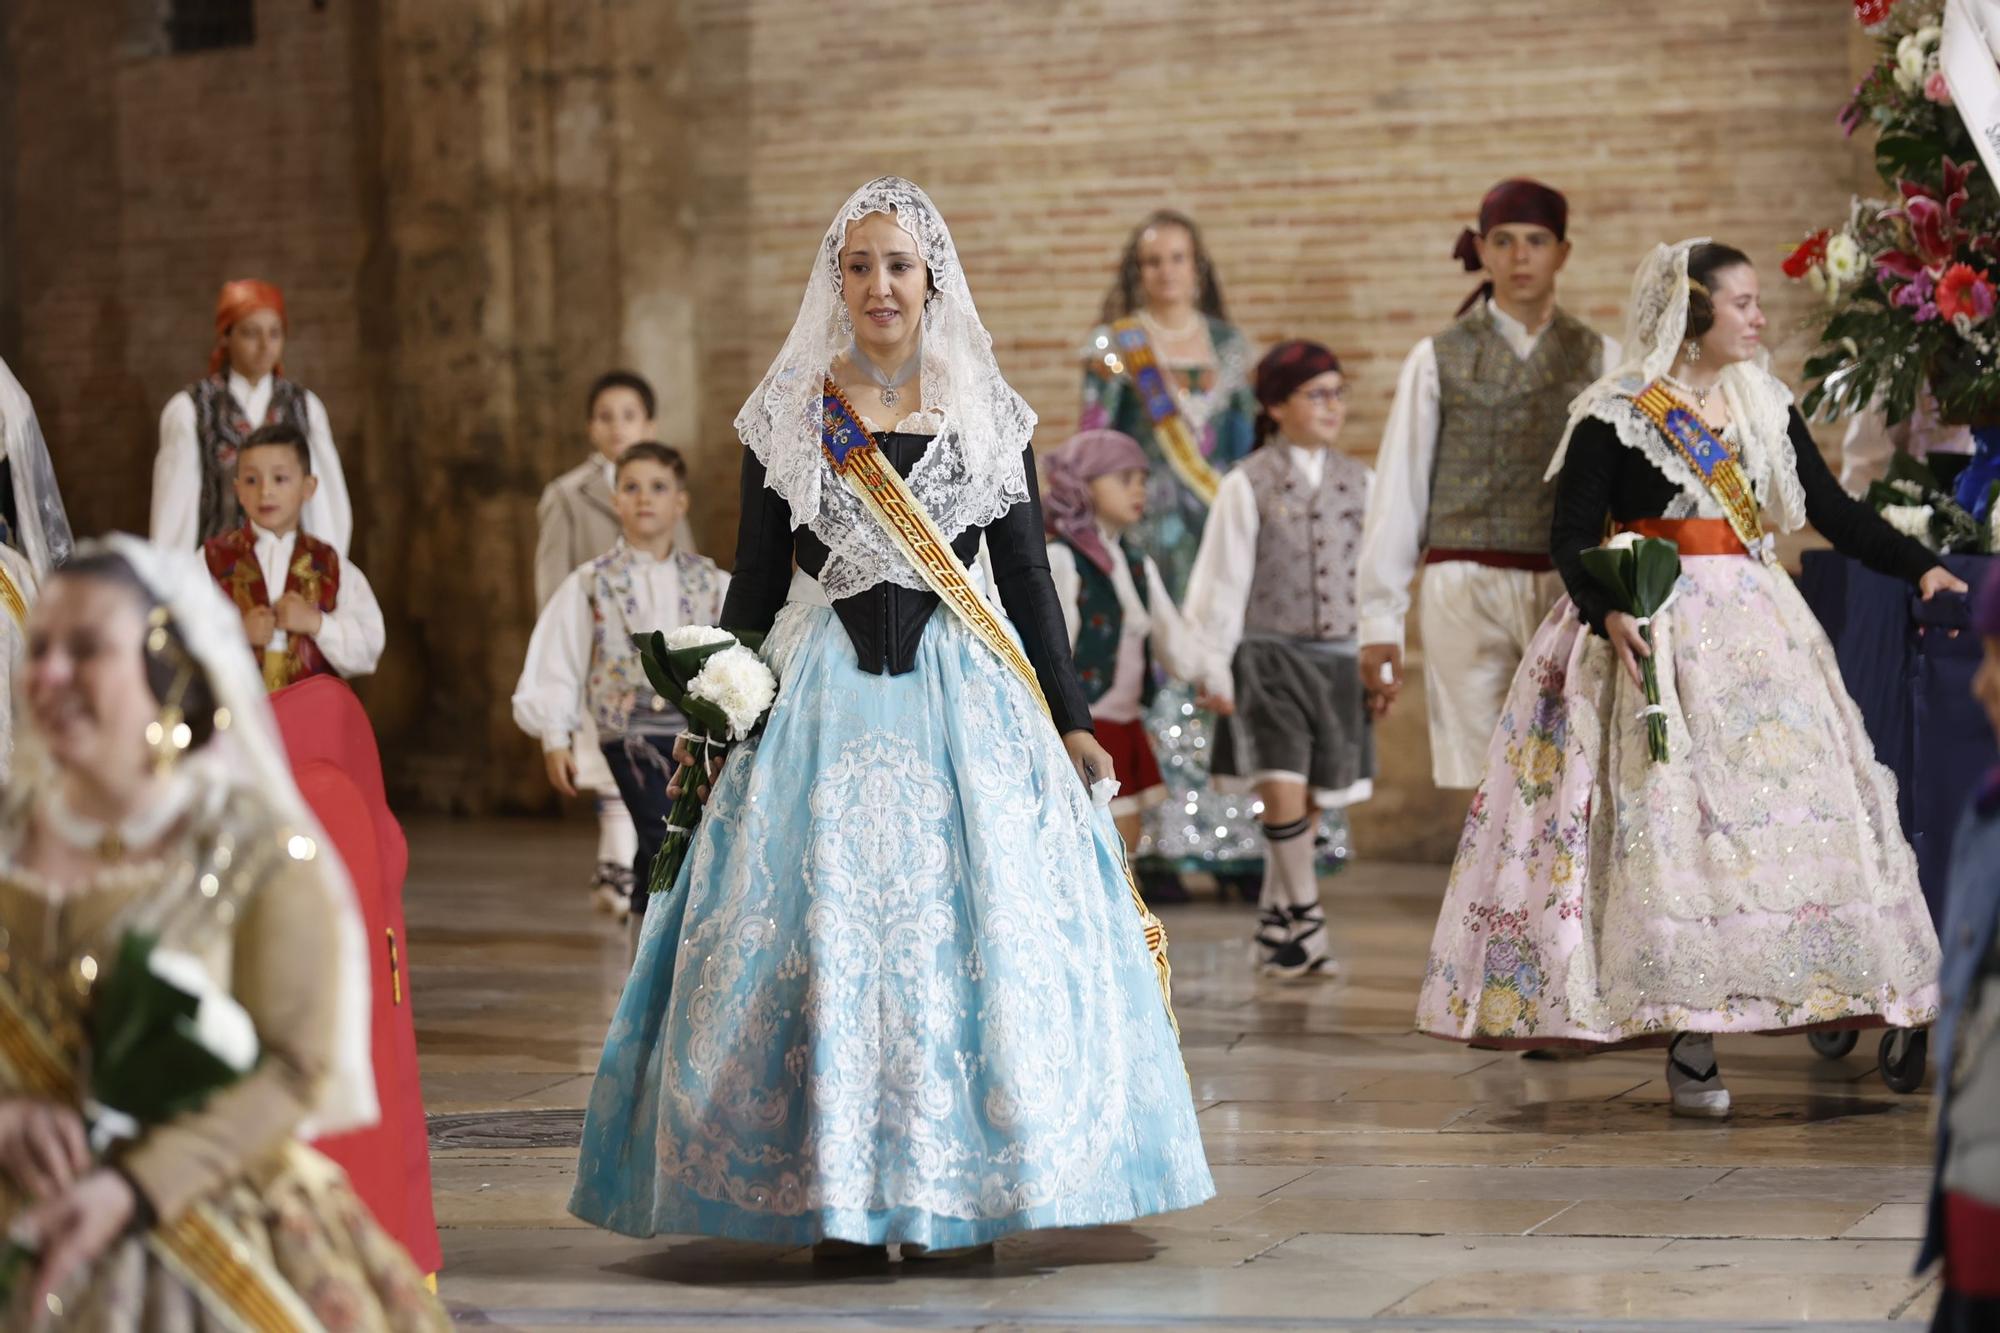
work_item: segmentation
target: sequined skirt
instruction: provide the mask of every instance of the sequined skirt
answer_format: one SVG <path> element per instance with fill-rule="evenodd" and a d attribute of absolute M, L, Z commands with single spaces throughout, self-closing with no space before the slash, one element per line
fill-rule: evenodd
<path fill-rule="evenodd" d="M 1670 752 L 1666 763 L 1649 758 L 1641 695 L 1604 640 L 1590 634 L 1566 598 L 1548 615 L 1512 685 L 1464 830 L 1430 953 L 1416 1020 L 1424 1032 L 1496 1044 L 1611 1043 L 1678 1031 L 1759 1032 L 1823 1025 L 1927 1024 L 1937 1011 L 1938 943 L 1896 812 L 1896 780 L 1877 760 L 1823 632 L 1786 574 L 1744 557 L 1686 558 L 1675 601 L 1653 626 Z"/>
<path fill-rule="evenodd" d="M 1029 1228 L 1104 1224 L 1193 1205 L 1213 1194 L 1187 1081 L 1106 812 L 1093 810 L 1057 736 L 1019 681 L 944 610 L 930 621 L 909 675 L 866 675 L 830 609 L 795 603 L 782 612 L 765 649 L 782 682 L 766 731 L 728 758 L 672 895 L 650 908 L 635 964 L 613 1021 L 590 1101 L 572 1211 L 587 1222 L 632 1235 L 705 1234 L 792 1245 L 821 1239 L 959 1247 Z"/>

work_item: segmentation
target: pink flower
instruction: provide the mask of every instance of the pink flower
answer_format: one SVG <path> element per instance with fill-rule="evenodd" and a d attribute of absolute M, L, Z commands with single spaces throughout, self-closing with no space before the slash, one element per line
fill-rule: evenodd
<path fill-rule="evenodd" d="M 1961 263 L 1949 266 L 1938 281 L 1935 299 L 1938 312 L 1946 320 L 1956 320 L 1962 313 L 1976 323 L 1992 316 L 1995 306 L 1995 291 L 1986 273 Z"/>
<path fill-rule="evenodd" d="M 1926 98 L 1934 103 L 1947 106 L 1953 105 L 1952 95 L 1942 70 L 1934 70 L 1927 77 L 1923 85 L 1923 93 Z"/>

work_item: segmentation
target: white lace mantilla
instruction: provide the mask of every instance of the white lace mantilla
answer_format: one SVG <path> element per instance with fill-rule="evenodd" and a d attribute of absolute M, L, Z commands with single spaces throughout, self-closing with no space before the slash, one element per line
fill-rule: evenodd
<path fill-rule="evenodd" d="M 1621 442 L 1641 453 L 1683 492 L 1665 517 L 1725 517 L 1697 472 L 1631 400 L 1671 369 L 1685 337 L 1689 294 L 1689 254 L 1709 238 L 1697 237 L 1659 246 L 1637 267 L 1630 292 L 1622 361 L 1571 402 L 1568 425 L 1545 475 L 1550 480 L 1561 471 L 1575 427 L 1591 417 L 1612 424 Z M 1728 438 L 1766 516 L 1781 531 L 1793 531 L 1806 523 L 1805 500 L 1789 435 L 1792 390 L 1769 371 L 1762 353 L 1755 360 L 1735 363 L 1722 370 L 1719 383 L 1733 422 Z"/>
<path fill-rule="evenodd" d="M 854 336 L 842 297 L 841 254 L 849 224 L 874 213 L 890 214 L 913 238 L 935 284 L 924 309 L 920 389 L 927 408 L 943 412 L 934 442 L 912 470 L 907 482 L 947 539 L 992 522 L 1029 496 L 1023 457 L 1037 420 L 1033 410 L 1003 379 L 993 355 L 991 337 L 980 321 L 949 232 L 929 197 L 911 181 L 884 176 L 858 189 L 836 214 L 824 235 L 792 333 L 734 422 L 744 444 L 765 468 L 767 485 L 789 505 L 794 525 L 811 529 L 831 553 L 819 577 L 829 599 L 842 600 L 884 581 L 922 591 L 928 584 L 833 471 L 821 448 L 822 388 L 827 371 Z"/>

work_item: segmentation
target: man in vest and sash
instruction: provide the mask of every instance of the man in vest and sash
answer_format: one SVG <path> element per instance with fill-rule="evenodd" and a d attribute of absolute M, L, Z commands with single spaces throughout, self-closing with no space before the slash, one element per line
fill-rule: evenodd
<path fill-rule="evenodd" d="M 1477 230 L 1465 230 L 1454 253 L 1469 269 L 1487 275 L 1450 329 L 1418 343 L 1404 362 L 1380 450 L 1358 567 L 1360 662 L 1365 687 L 1387 704 L 1400 693 L 1410 588 L 1420 563 L 1426 566 L 1420 620 L 1434 783 L 1444 788 L 1472 788 L 1480 781 L 1488 742 L 1525 647 L 1562 590 L 1548 553 L 1555 488 L 1542 480 L 1566 423 L 1569 402 L 1619 358 L 1616 344 L 1556 307 L 1556 278 L 1569 254 L 1566 198 L 1541 182 L 1512 178 L 1491 189 L 1482 202 Z"/>

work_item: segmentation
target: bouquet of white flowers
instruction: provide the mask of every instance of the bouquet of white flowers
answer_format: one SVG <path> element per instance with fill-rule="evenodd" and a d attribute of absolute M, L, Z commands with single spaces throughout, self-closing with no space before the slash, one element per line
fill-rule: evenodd
<path fill-rule="evenodd" d="M 681 791 L 667 818 L 666 838 L 648 876 L 648 894 L 663 894 L 673 888 L 703 808 L 697 788 L 706 783 L 709 756 L 753 734 L 764 722 L 777 693 L 777 679 L 755 650 L 762 644 L 762 635 L 738 634 L 710 626 L 690 626 L 665 634 L 655 632 L 633 636 L 653 689 L 679 709 L 690 725 L 687 737 L 693 761 L 679 773 Z"/>
<path fill-rule="evenodd" d="M 249 1072 L 259 1059 L 260 1046 L 252 1018 L 194 956 L 158 947 L 156 937 L 135 931 L 124 935 L 117 959 L 96 994 L 89 1015 L 90 1049 L 88 1099 L 82 1109 L 93 1153 L 100 1157 L 118 1142 L 196 1109 Z M 10 1237 L 0 1253 L 0 1303 L 8 1299 L 37 1256 L 33 1237 Z"/>

